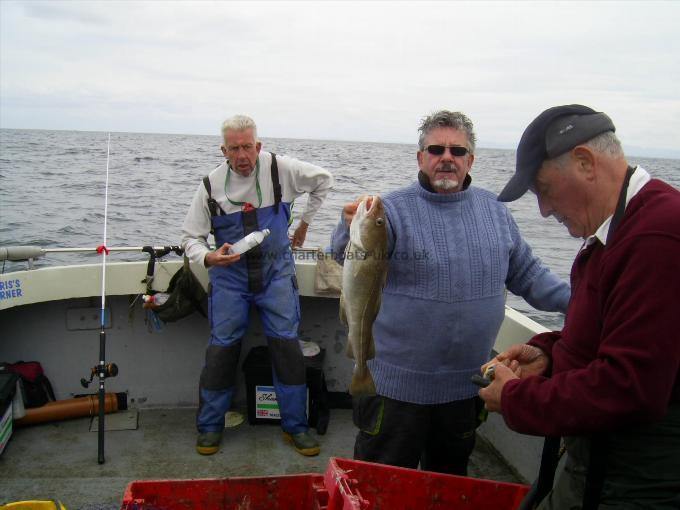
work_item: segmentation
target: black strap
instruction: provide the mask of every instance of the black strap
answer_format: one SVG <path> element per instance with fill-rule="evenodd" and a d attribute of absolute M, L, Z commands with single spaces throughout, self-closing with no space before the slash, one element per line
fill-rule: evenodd
<path fill-rule="evenodd" d="M 635 170 L 632 166 L 628 166 L 627 170 L 618 199 L 616 208 L 609 227 L 607 237 L 607 245 L 609 245 L 613 235 L 625 212 L 627 192 L 630 180 Z"/>
<path fill-rule="evenodd" d="M 608 446 L 607 436 L 604 434 L 593 435 L 591 441 L 589 463 L 586 475 L 582 506 L 582 510 L 598 510 L 600 499 L 605 477 Z"/>
<path fill-rule="evenodd" d="M 223 212 L 216 200 L 212 197 L 211 192 L 211 184 L 208 176 L 203 177 L 203 183 L 208 195 L 207 203 L 210 213 L 211 217 L 216 216 L 223 214 Z"/>
<path fill-rule="evenodd" d="M 214 231 L 213 218 L 220 215 L 225 213 L 223 211 L 215 199 L 211 196 L 211 184 L 208 176 L 203 177 L 203 183 L 208 195 L 207 203 L 209 210 L 211 218 L 211 226 L 210 233 L 214 235 Z"/>
<path fill-rule="evenodd" d="M 248 276 L 249 291 L 255 293 L 260 292 L 263 287 L 263 262 L 262 264 L 263 254 L 260 244 L 245 253 Z M 242 219 L 244 230 L 244 237 L 252 232 L 259 230 L 257 218 L 257 209 L 253 209 L 246 211 L 242 211 Z"/>
<path fill-rule="evenodd" d="M 552 489 L 555 473 L 560 457 L 560 437 L 554 437 L 546 436 L 544 442 L 538 476 L 521 502 L 517 510 L 531 510 L 537 507 L 539 503 L 543 500 Z"/>
<path fill-rule="evenodd" d="M 560 437 L 546 437 L 544 443 L 542 454 L 536 491 L 536 503 L 542 501 L 552 489 L 555 473 L 559 460 Z"/>
<path fill-rule="evenodd" d="M 271 176 L 275 202 L 274 207 L 275 214 L 278 214 L 279 210 L 279 205 L 281 201 L 282 197 L 282 193 L 279 178 L 277 161 L 275 153 L 271 153 L 272 157 L 271 170 Z"/>

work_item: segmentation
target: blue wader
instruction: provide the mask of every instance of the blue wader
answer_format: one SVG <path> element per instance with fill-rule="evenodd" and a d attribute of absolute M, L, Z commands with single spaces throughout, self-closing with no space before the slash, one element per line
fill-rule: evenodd
<path fill-rule="evenodd" d="M 226 242 L 233 244 L 250 232 L 267 228 L 272 232 L 260 245 L 241 256 L 241 260 L 227 267 L 216 266 L 210 269 L 209 315 L 211 330 L 209 345 L 206 352 L 206 362 L 200 377 L 197 427 L 199 432 L 215 432 L 224 429 L 226 412 L 230 408 L 234 392 L 242 339 L 248 327 L 250 305 L 254 304 L 258 310 L 269 347 L 274 385 L 280 409 L 283 430 L 292 434 L 307 431 L 306 402 L 306 386 L 304 360 L 298 341 L 298 332 L 300 317 L 299 296 L 293 258 L 287 232 L 291 205 L 282 202 L 273 206 L 211 217 L 217 247 Z"/>

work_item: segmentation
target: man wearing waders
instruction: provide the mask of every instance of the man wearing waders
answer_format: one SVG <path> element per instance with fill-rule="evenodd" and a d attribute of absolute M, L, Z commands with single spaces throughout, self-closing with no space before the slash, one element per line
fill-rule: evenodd
<path fill-rule="evenodd" d="M 250 304 L 254 304 L 259 313 L 271 356 L 274 385 L 280 409 L 284 437 L 303 455 L 317 455 L 320 450 L 318 442 L 309 434 L 306 413 L 306 386 L 304 360 L 298 340 L 300 314 L 298 290 L 288 231 L 292 200 L 306 192 L 310 196 L 292 239 L 293 247 L 303 245 L 308 226 L 333 184 L 332 174 L 318 166 L 262 151 L 254 120 L 238 114 L 222 124 L 223 144 L 221 148 L 226 160 L 199 183 L 183 225 L 182 245 L 191 261 L 208 266 L 210 279 L 209 312 L 211 334 L 199 385 L 198 434 L 196 446 L 198 453 L 208 455 L 218 452 L 225 424 L 225 414 L 230 408 L 234 392 L 242 339 L 247 331 Z M 241 255 L 228 253 L 229 247 L 248 234 L 266 229 L 271 232 L 261 244 Z M 206 238 L 212 230 L 217 248 L 211 252 Z"/>

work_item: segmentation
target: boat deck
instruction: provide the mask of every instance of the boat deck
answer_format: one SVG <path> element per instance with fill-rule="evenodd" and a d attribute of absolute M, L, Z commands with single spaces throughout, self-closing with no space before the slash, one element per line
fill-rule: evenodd
<path fill-rule="evenodd" d="M 324 473 L 330 456 L 352 458 L 355 431 L 350 409 L 333 409 L 326 434 L 319 437 L 322 449 L 318 457 L 302 457 L 283 441 L 279 427 L 272 425 L 250 425 L 247 421 L 226 431 L 220 452 L 211 456 L 200 456 L 195 451 L 195 408 L 176 408 L 172 409 L 140 409 L 137 429 L 107 431 L 105 437 L 106 462 L 100 466 L 97 461 L 97 438 L 96 427 L 90 432 L 90 418 L 81 418 L 20 428 L 16 428 L 0 460 L 0 504 L 14 501 L 59 499 L 69 510 L 119 510 L 126 485 L 134 480 L 159 479 L 218 478 L 236 476 L 263 476 L 302 473 Z M 469 466 L 469 476 L 512 482 L 522 482 L 486 442 L 479 438 Z"/>
<path fill-rule="evenodd" d="M 97 433 L 91 430 L 89 417 L 16 429 L 0 459 L 0 503 L 25 500 L 58 499 L 69 509 L 119 509 L 127 485 L 134 480 L 217 478 L 240 476 L 267 476 L 302 473 L 325 473 L 329 456 L 352 458 L 356 432 L 350 410 L 333 408 L 326 434 L 319 437 L 322 449 L 318 457 L 304 458 L 283 441 L 279 426 L 242 424 L 226 431 L 221 451 L 214 456 L 202 457 L 195 452 L 196 429 L 197 379 L 205 360 L 205 345 L 210 333 L 208 322 L 198 313 L 156 329 L 135 297 L 144 290 L 145 262 L 107 265 L 111 287 L 106 302 L 111 324 L 107 328 L 106 360 L 118 364 L 119 375 L 106 381 L 107 392 L 125 392 L 130 409 L 138 409 L 138 429 L 107 431 L 105 448 L 106 462 L 100 466 L 97 461 Z M 22 290 L 22 302 L 0 301 L 3 340 L 0 344 L 0 361 L 39 360 L 54 389 L 58 400 L 68 399 L 83 392 L 80 380 L 97 360 L 100 327 L 99 268 L 87 265 L 13 273 Z M 314 264 L 297 264 L 299 285 L 302 290 L 300 339 L 317 343 L 325 353 L 321 362 L 329 393 L 344 394 L 353 370 L 353 362 L 345 356 L 346 328 L 338 321 L 338 299 L 314 295 Z M 513 469 L 529 480 L 535 477 L 540 451 L 540 441 L 510 432 L 499 416 L 492 417 L 479 430 L 491 443 L 480 440 L 468 467 L 470 476 L 508 482 L 522 482 Z M 234 403 L 245 406 L 247 401 L 245 360 L 252 348 L 266 344 L 265 334 L 256 313 L 243 343 Z M 508 308 L 497 342 L 497 349 L 526 339 L 541 327 Z M 180 264 L 167 262 L 157 267 L 155 284 L 163 289 Z M 512 470 L 493 448 L 491 444 L 513 465 Z M 118 415 L 107 415 L 107 428 L 114 419 Z M 198 278 L 208 278 L 203 270 Z"/>

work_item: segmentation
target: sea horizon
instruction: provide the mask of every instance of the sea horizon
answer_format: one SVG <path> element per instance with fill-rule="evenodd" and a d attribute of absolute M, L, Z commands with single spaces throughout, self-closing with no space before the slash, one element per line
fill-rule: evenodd
<path fill-rule="evenodd" d="M 37 131 L 60 132 L 120 134 L 182 136 L 211 137 L 220 137 L 220 133 L 213 134 L 199 133 L 161 132 L 139 131 L 114 131 L 82 129 L 26 128 L 0 127 L 0 131 L 5 130 Z M 626 157 L 651 158 L 669 160 L 680 160 L 680 150 L 664 148 L 647 148 L 628 145 L 622 142 L 623 149 Z M 311 138 L 268 136 L 261 136 L 261 140 L 280 140 L 326 142 L 383 144 L 390 145 L 410 145 L 417 146 L 417 142 L 381 141 L 355 139 Z M 510 147 L 504 144 L 492 145 L 482 145 L 478 143 L 476 149 L 516 151 L 516 146 Z"/>

